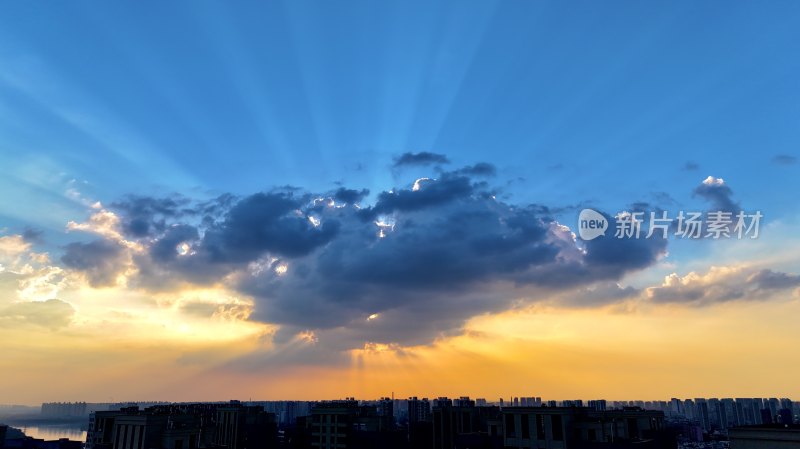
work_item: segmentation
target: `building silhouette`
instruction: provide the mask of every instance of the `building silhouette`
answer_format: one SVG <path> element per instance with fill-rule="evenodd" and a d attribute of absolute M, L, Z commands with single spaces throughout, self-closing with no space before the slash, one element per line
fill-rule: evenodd
<path fill-rule="evenodd" d="M 428 422 L 431 420 L 431 405 L 428 398 L 419 399 L 416 397 L 412 397 L 407 400 L 408 418 L 409 423 Z"/>
<path fill-rule="evenodd" d="M 570 449 L 580 449 L 593 447 L 620 448 L 631 446 L 641 448 L 675 448 L 675 441 L 666 434 L 664 424 L 664 413 L 660 411 L 648 411 L 637 408 L 628 408 L 621 410 L 596 411 L 589 408 L 573 407 L 541 408 L 519 407 L 502 410 L 504 427 L 503 448 Z"/>
<path fill-rule="evenodd" d="M 730 444 L 730 449 L 795 449 L 800 447 L 800 426 L 787 424 L 783 425 L 774 424 L 769 425 L 738 427 L 733 428 L 729 430 Z"/>
<path fill-rule="evenodd" d="M 87 414 L 87 402 L 57 402 L 55 403 L 43 403 L 41 406 L 41 415 L 45 417 L 85 417 Z"/>
<path fill-rule="evenodd" d="M 116 411 L 104 411 L 96 412 L 91 415 L 87 435 L 86 449 L 196 449 L 201 448 L 256 449 L 277 448 L 277 428 L 274 414 L 265 412 L 262 407 L 249 407 L 233 401 L 227 404 L 182 404 L 155 406 L 142 410 L 135 406 Z"/>
<path fill-rule="evenodd" d="M 395 428 L 393 423 L 386 419 L 386 415 L 380 415 L 378 406 L 364 406 L 352 398 L 342 401 L 330 401 L 317 403 L 312 409 L 309 425 L 311 432 L 311 448 L 318 449 L 343 449 L 396 448 L 405 447 L 406 437 L 404 433 Z M 383 405 L 382 401 L 379 406 Z"/>
<path fill-rule="evenodd" d="M 433 423 L 433 449 L 451 449 L 459 447 L 492 447 L 490 440 L 490 422 L 494 423 L 495 429 L 500 423 L 500 407 L 476 407 L 474 402 L 465 397 L 463 397 L 451 403 L 437 400 L 439 406 L 435 406 L 432 411 Z M 500 435 L 498 431 L 494 436 L 498 445 L 501 441 Z"/>
<path fill-rule="evenodd" d="M 685 443 L 724 439 L 730 431 L 742 437 L 743 428 L 768 440 L 763 434 L 754 433 L 753 426 L 775 433 L 783 425 L 792 430 L 800 405 L 787 398 L 700 398 L 688 399 L 672 398 L 668 401 L 546 400 L 536 397 L 514 397 L 498 406 L 483 399 L 474 400 L 462 395 L 454 400 L 446 397 L 399 400 L 387 397 L 369 401 L 346 400 L 315 402 L 280 401 L 183 404 L 156 404 L 142 410 L 137 405 L 112 404 L 117 410 L 91 412 L 85 449 L 264 449 L 275 448 L 298 449 L 326 448 L 355 449 L 489 449 L 522 448 L 531 449 L 662 448 L 678 441 Z M 14 440 L 13 446 L 0 449 L 81 449 L 73 441 L 49 442 L 29 438 Z M 48 403 L 42 405 L 42 412 L 62 414 L 97 409 L 99 404 L 72 403 Z"/>
<path fill-rule="evenodd" d="M 264 411 L 264 407 L 254 406 L 245 406 L 238 403 L 233 403 L 229 406 L 217 408 L 216 430 L 214 441 L 216 447 L 231 449 L 259 449 L 276 446 L 277 427 L 275 415 Z"/>

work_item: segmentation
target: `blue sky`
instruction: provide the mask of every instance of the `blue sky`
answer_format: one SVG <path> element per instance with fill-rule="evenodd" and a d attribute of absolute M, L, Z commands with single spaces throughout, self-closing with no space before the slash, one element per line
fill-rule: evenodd
<path fill-rule="evenodd" d="M 797 121 L 800 90 L 797 85 L 798 6 L 791 2 L 750 3 L 674 2 L 657 5 L 638 2 L 572 3 L 509 1 L 464 3 L 398 2 L 255 2 L 233 5 L 216 2 L 125 4 L 68 3 L 54 4 L 7 3 L 0 21 L 0 99 L 4 221 L 46 227 L 53 214 L 73 212 L 60 196 L 66 181 L 76 178 L 94 198 L 109 201 L 129 192 L 251 192 L 286 183 L 322 191 L 337 181 L 378 192 L 410 180 L 392 178 L 391 158 L 406 151 L 435 151 L 461 163 L 491 161 L 504 179 L 526 178 L 506 189 L 518 198 L 554 206 L 589 200 L 614 209 L 661 191 L 688 203 L 692 187 L 708 175 L 726 178 L 742 201 L 781 217 L 796 204 L 797 168 L 773 164 L 775 155 L 796 155 L 800 131 Z M 698 165 L 696 172 L 681 169 L 690 161 Z M 48 205 L 48 216 L 42 216 L 39 206 Z"/>

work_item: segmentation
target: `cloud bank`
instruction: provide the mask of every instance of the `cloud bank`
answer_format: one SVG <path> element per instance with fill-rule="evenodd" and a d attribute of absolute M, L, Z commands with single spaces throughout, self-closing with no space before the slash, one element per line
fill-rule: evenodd
<path fill-rule="evenodd" d="M 210 200 L 196 200 L 178 195 L 166 197 L 130 196 L 95 211 L 86 223 L 69 223 L 68 230 L 93 233 L 95 240 L 66 244 L 61 261 L 70 271 L 81 274 L 91 286 L 123 285 L 128 288 L 161 293 L 188 287 L 220 286 L 252 299 L 252 307 L 224 309 L 212 304 L 197 304 L 187 308 L 186 313 L 205 315 L 221 313 L 277 326 L 274 342 L 290 342 L 305 334 L 336 349 L 351 349 L 369 343 L 409 345 L 428 343 L 439 337 L 459 332 L 466 320 L 477 315 L 506 310 L 522 301 L 563 299 L 565 305 L 587 307 L 640 298 L 656 302 L 702 303 L 731 300 L 751 292 L 795 286 L 796 276 L 772 271 L 752 274 L 747 285 L 733 285 L 730 291 L 713 290 L 711 282 L 694 273 L 682 278 L 676 275 L 663 285 L 642 290 L 618 285 L 625 275 L 651 267 L 667 254 L 667 240 L 655 235 L 651 238 L 600 238 L 587 242 L 578 241 L 570 228 L 556 220 L 553 208 L 498 199 L 487 178 L 497 175 L 495 167 L 486 162 L 447 171 L 437 167 L 435 176 L 419 179 L 405 187 L 371 194 L 368 189 L 342 187 L 326 192 L 311 192 L 294 186 L 239 196 L 226 194 Z M 727 184 L 720 178 L 707 177 L 693 192 L 716 208 L 738 207 Z M 447 163 L 446 157 L 432 153 L 408 153 L 396 158 L 395 166 Z"/>

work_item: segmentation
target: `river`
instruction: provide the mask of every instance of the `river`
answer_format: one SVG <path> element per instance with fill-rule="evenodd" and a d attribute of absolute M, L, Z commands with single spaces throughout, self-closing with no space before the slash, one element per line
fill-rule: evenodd
<path fill-rule="evenodd" d="M 12 427 L 22 430 L 27 436 L 39 439 L 43 439 L 47 441 L 65 438 L 72 440 L 85 442 L 87 433 L 85 430 L 81 430 L 80 426 L 73 424 L 42 424 L 30 425 L 8 424 Z"/>

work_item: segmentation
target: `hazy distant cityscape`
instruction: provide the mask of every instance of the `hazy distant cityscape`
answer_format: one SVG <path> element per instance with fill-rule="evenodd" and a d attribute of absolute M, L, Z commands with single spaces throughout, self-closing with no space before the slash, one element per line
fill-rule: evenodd
<path fill-rule="evenodd" d="M 217 448 L 243 449 L 270 448 L 418 448 L 422 449 L 499 448 L 711 448 L 747 447 L 743 441 L 758 441 L 770 448 L 794 447 L 780 444 L 800 444 L 800 403 L 788 398 L 705 398 L 658 400 L 549 400 L 534 396 L 509 397 L 493 400 L 464 397 L 455 398 L 439 397 L 380 398 L 376 400 L 286 401 L 240 401 L 184 403 L 158 402 L 119 402 L 109 403 L 59 402 L 43 403 L 40 407 L 0 405 L 0 415 L 7 425 L 1 427 L 0 449 L 144 449 L 149 448 L 182 449 Z M 781 439 L 775 440 L 775 432 L 780 432 Z"/>

